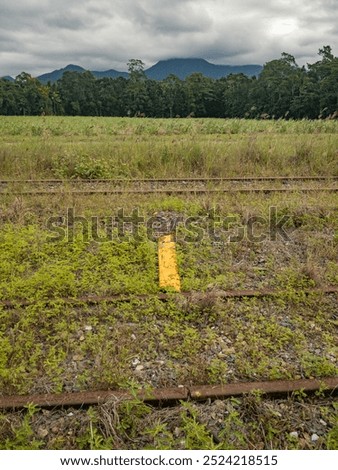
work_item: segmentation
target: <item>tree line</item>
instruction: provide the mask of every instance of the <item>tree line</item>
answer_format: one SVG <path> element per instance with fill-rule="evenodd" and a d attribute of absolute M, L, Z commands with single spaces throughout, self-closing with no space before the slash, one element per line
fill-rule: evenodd
<path fill-rule="evenodd" d="M 218 79 L 212 79 L 204 76 L 200 73 L 193 73 L 184 80 L 172 75 L 161 81 L 149 79 L 145 75 L 143 61 L 134 58 L 128 62 L 129 78 L 106 78 L 97 79 L 88 71 L 82 73 L 66 71 L 57 82 L 44 85 L 24 71 L 13 82 L 0 78 L 0 115 L 63 115 L 102 116 L 191 117 L 299 119 L 304 118 L 312 119 L 334 117 L 338 117 L 338 57 L 333 56 L 331 46 L 325 46 L 319 50 L 320 61 L 300 67 L 293 56 L 283 52 L 280 58 L 266 63 L 258 77 L 248 77 L 243 74 L 234 74 Z"/>

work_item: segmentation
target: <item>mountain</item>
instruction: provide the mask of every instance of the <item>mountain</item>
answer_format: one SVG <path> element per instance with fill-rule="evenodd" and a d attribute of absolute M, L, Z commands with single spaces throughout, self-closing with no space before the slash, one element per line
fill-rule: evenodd
<path fill-rule="evenodd" d="M 69 64 L 64 68 L 52 71 L 53 72 L 46 73 L 39 76 L 37 78 L 40 82 L 46 84 L 50 81 L 51 82 L 55 82 L 62 77 L 63 73 L 69 71 L 82 73 L 85 72 L 85 69 L 79 66 L 71 64 Z"/>
<path fill-rule="evenodd" d="M 129 74 L 127 72 L 123 72 L 117 71 L 113 69 L 109 69 L 111 70 L 103 71 L 92 71 L 91 73 L 97 78 L 101 78 L 106 77 L 115 78 L 119 77 L 128 78 Z"/>
<path fill-rule="evenodd" d="M 13 82 L 15 81 L 13 77 L 9 76 L 2 76 L 4 77 L 0 77 L 0 78 L 8 81 Z"/>
<path fill-rule="evenodd" d="M 198 72 L 203 74 L 204 76 L 216 79 L 232 74 L 242 73 L 248 76 L 258 75 L 262 69 L 262 66 L 258 65 L 244 65 L 240 66 L 220 65 L 213 64 L 203 59 L 190 59 L 176 59 L 162 60 L 145 71 L 146 75 L 150 78 L 157 80 L 164 80 L 168 75 L 173 74 L 177 76 L 178 78 L 183 79 L 192 74 Z"/>
<path fill-rule="evenodd" d="M 53 83 L 62 77 L 63 73 L 69 71 L 75 72 L 82 73 L 87 70 L 77 65 L 69 64 L 64 68 L 48 73 L 38 76 L 37 79 L 42 83 L 46 84 L 49 82 Z M 120 72 L 112 69 L 105 71 L 91 71 L 92 74 L 97 78 L 109 77 L 114 78 L 121 76 L 127 78 L 129 73 L 124 72 Z"/>
<path fill-rule="evenodd" d="M 234 66 L 228 65 L 219 65 L 213 64 L 203 59 L 189 59 L 175 59 L 161 60 L 153 66 L 145 70 L 145 73 L 148 78 L 156 80 L 163 80 L 171 74 L 176 75 L 179 79 L 184 79 L 193 73 L 202 73 L 204 76 L 216 79 L 232 74 L 242 73 L 248 76 L 258 75 L 262 71 L 262 66 L 253 64 L 249 65 Z M 63 68 L 41 75 L 37 77 L 40 82 L 45 84 L 49 82 L 54 82 L 61 78 L 64 72 L 69 71 L 73 71 L 81 73 L 86 69 L 76 65 L 70 64 Z M 128 78 L 128 73 L 112 69 L 104 71 L 90 71 L 97 78 L 109 77 L 114 78 L 121 77 Z"/>

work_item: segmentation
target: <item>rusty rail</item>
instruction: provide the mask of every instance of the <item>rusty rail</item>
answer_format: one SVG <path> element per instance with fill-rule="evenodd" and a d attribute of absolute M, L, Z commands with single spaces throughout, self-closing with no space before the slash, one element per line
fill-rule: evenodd
<path fill-rule="evenodd" d="M 94 179 L 44 179 L 0 180 L 1 195 L 11 194 L 16 195 L 41 195 L 67 193 L 85 195 L 102 194 L 106 195 L 111 194 L 195 194 L 237 192 L 261 192 L 265 193 L 298 191 L 302 192 L 319 191 L 338 191 L 334 184 L 330 187 L 326 185 L 337 182 L 338 177 L 334 176 L 241 176 L 237 177 L 212 177 L 162 178 L 136 178 Z M 327 182 L 325 187 L 300 187 L 296 186 L 290 187 L 268 187 L 260 188 L 249 186 L 245 183 L 270 182 L 279 182 L 284 185 L 291 182 L 310 182 Z M 243 183 L 245 186 L 234 186 L 230 183 Z M 18 188 L 17 185 L 28 185 L 28 187 Z M 208 183 L 216 186 L 212 188 L 207 187 Z M 174 187 L 170 187 L 170 183 L 175 183 Z M 203 187 L 195 185 L 200 182 Z"/>
<path fill-rule="evenodd" d="M 288 395 L 294 392 L 302 390 L 306 393 L 312 393 L 318 390 L 326 391 L 327 393 L 336 394 L 338 387 L 338 377 L 327 377 L 329 378 L 312 379 L 286 380 L 236 383 L 217 385 L 202 385 L 189 387 L 185 386 L 173 388 L 156 388 L 150 391 L 146 390 L 140 390 L 136 393 L 136 397 L 141 400 L 151 403 L 168 404 L 174 401 L 185 400 L 196 400 L 201 401 L 209 399 L 222 399 L 234 396 L 241 396 L 255 391 L 259 391 L 263 394 L 269 396 L 275 396 Z M 100 390 L 98 391 L 73 392 L 54 394 L 40 394 L 5 396 L 0 396 L 0 409 L 12 409 L 25 407 L 29 404 L 33 404 L 40 407 L 52 407 L 75 406 L 93 405 L 102 404 L 111 400 L 126 400 L 135 398 L 135 395 L 125 390 Z"/>
<path fill-rule="evenodd" d="M 332 176 L 329 175 L 325 176 L 249 176 L 215 177 L 187 177 L 150 178 L 123 178 L 89 179 L 78 178 L 70 179 L 6 179 L 0 180 L 0 184 L 24 183 L 35 184 L 46 183 L 50 184 L 79 183 L 86 183 L 90 184 L 99 183 L 154 183 L 158 182 L 162 183 L 167 182 L 231 182 L 243 181 L 245 182 L 252 181 L 324 181 L 328 180 L 333 181 L 338 180 L 338 176 Z"/>
<path fill-rule="evenodd" d="M 29 195 L 33 196 L 50 195 L 66 195 L 64 194 L 85 196 L 90 195 L 110 195 L 149 194 L 164 194 L 168 195 L 177 194 L 181 195 L 188 194 L 223 194 L 227 193 L 231 194 L 240 193 L 261 193 L 265 194 L 274 193 L 281 193 L 300 192 L 304 193 L 309 192 L 338 192 L 338 187 L 295 187 L 293 188 L 215 188 L 211 189 L 205 188 L 184 188 L 176 189 L 172 188 L 146 189 L 118 189 L 86 190 L 38 190 L 32 191 L 28 190 L 18 191 L 1 191 L 0 194 L 5 196 L 12 195 Z"/>
<path fill-rule="evenodd" d="M 24 299 L 10 300 L 0 300 L 0 306 L 7 308 L 16 308 L 30 306 L 38 303 L 49 304 L 62 301 L 61 302 L 72 305 L 81 304 L 95 305 L 104 302 L 110 303 L 119 302 L 130 302 L 134 299 L 139 300 L 145 300 L 153 298 L 164 301 L 167 301 L 176 297 L 182 296 L 188 299 L 202 300 L 206 297 L 211 295 L 217 298 L 223 299 L 234 298 L 259 298 L 264 297 L 279 296 L 283 295 L 286 291 L 275 289 L 262 289 L 258 290 L 246 289 L 241 290 L 215 291 L 202 292 L 198 291 L 174 293 L 135 294 L 134 293 L 126 294 L 115 294 L 108 296 L 82 296 L 75 298 L 68 297 L 52 298 L 33 300 Z M 299 293 L 307 295 L 314 294 L 329 294 L 338 293 L 338 286 L 326 286 L 319 288 L 311 288 L 293 291 Z"/>

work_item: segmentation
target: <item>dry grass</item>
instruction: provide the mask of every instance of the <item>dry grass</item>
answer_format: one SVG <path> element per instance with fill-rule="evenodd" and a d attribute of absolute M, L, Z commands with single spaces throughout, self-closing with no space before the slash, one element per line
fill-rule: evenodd
<path fill-rule="evenodd" d="M 81 177 L 85 178 L 122 177 L 211 176 L 292 174 L 297 175 L 338 175 L 337 159 L 338 137 L 336 121 L 269 122 L 237 120 L 193 120 L 189 119 L 169 120 L 146 120 L 113 118 L 76 118 L 38 117 L 22 118 L 0 117 L 1 148 L 0 153 L 1 178 Z M 38 127 L 42 132 L 35 132 Z"/>

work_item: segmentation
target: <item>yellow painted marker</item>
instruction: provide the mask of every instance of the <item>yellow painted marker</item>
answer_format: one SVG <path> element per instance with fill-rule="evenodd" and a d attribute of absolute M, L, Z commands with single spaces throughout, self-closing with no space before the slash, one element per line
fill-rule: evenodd
<path fill-rule="evenodd" d="M 159 283 L 160 287 L 165 288 L 172 288 L 179 292 L 181 288 L 180 282 L 180 278 L 178 272 L 176 250 L 175 243 L 172 235 L 166 235 L 159 238 L 158 247 L 159 271 Z"/>

